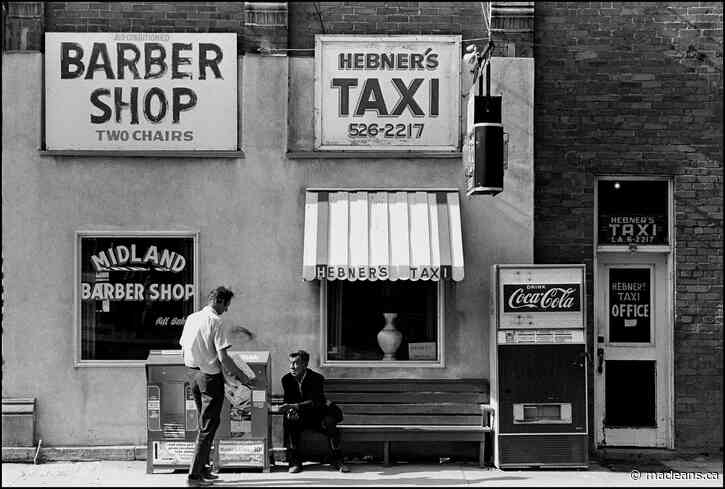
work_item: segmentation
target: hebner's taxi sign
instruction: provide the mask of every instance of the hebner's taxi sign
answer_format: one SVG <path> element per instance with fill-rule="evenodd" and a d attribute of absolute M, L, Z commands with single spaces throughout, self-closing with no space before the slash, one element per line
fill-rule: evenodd
<path fill-rule="evenodd" d="M 461 36 L 453 35 L 427 36 L 368 36 L 316 35 L 315 62 L 315 150 L 419 150 L 458 151 L 459 127 Z"/>
<path fill-rule="evenodd" d="M 236 33 L 88 33 L 63 32 L 45 34 L 45 141 L 47 150 L 237 150 L 237 52 Z"/>

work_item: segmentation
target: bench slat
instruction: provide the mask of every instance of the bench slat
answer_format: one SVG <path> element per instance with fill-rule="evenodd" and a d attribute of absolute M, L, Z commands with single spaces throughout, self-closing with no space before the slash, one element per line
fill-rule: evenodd
<path fill-rule="evenodd" d="M 424 442 L 433 443 L 430 450 L 434 450 L 434 443 L 439 441 L 468 442 L 472 442 L 481 443 L 485 432 L 472 430 L 468 431 L 445 431 L 441 430 L 421 431 L 367 430 L 369 431 L 344 429 L 342 432 L 343 443 L 391 441 L 389 442 L 403 441 Z"/>
<path fill-rule="evenodd" d="M 455 432 L 464 432 L 468 431 L 475 432 L 490 432 L 492 428 L 475 425 L 411 425 L 407 426 L 401 425 L 371 425 L 367 425 L 347 424 L 346 420 L 337 426 L 347 432 L 369 432 L 378 431 L 401 432 L 428 431 Z"/>
<path fill-rule="evenodd" d="M 372 414 L 345 414 L 343 421 L 347 424 L 358 425 L 366 425 L 370 424 L 377 425 L 477 425 L 482 425 L 482 416 L 436 415 L 438 414 L 422 415 L 410 415 Z"/>
<path fill-rule="evenodd" d="M 428 403 L 375 404 L 357 403 L 340 403 L 339 405 L 345 415 L 352 414 L 447 414 L 470 415 L 481 415 L 481 410 L 478 404 L 472 403 L 442 403 L 438 404 Z"/>
<path fill-rule="evenodd" d="M 338 403 L 374 403 L 378 404 L 383 403 L 403 404 L 424 403 L 442 403 L 446 402 L 467 403 L 488 403 L 489 399 L 488 394 L 478 393 L 457 393 L 453 394 L 443 393 L 434 393 L 412 392 L 401 393 L 387 392 L 326 392 L 327 398 Z"/>
<path fill-rule="evenodd" d="M 439 392 L 488 393 L 489 389 L 488 385 L 485 381 L 477 380 L 437 380 L 433 381 L 427 380 L 399 380 L 347 379 L 325 379 L 325 392 Z"/>

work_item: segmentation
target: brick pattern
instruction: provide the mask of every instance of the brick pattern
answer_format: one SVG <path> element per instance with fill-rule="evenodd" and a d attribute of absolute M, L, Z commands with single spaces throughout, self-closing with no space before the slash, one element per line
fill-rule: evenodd
<path fill-rule="evenodd" d="M 245 26 L 245 2 L 23 2 L 28 3 L 45 4 L 45 31 L 60 32 L 237 32 L 239 42 L 238 49 L 240 53 L 247 51 L 258 52 L 259 48 L 287 48 L 287 30 L 285 26 Z M 14 19 L 11 10 L 5 23 L 6 38 L 9 40 L 4 45 L 6 49 L 17 49 L 13 43 L 17 44 L 23 26 L 32 19 Z M 37 28 L 31 32 L 25 49 L 42 50 L 42 36 L 43 28 L 41 19 L 40 24 L 36 21 Z"/>
<path fill-rule="evenodd" d="M 674 175 L 676 244 L 674 349 L 675 355 L 675 448 L 722 451 L 723 336 L 722 151 L 722 75 L 723 5 L 713 2 L 537 2 L 535 18 L 535 262 L 587 263 L 589 321 L 592 325 L 593 203 L 594 174 L 598 173 Z"/>
<path fill-rule="evenodd" d="M 294 49 L 311 49 L 312 51 L 293 52 L 292 54 L 307 56 L 314 56 L 314 34 L 401 34 L 461 34 L 463 39 L 487 38 L 480 2 L 290 2 L 288 6 L 289 10 L 289 46 Z M 485 46 L 486 40 L 472 41 L 481 46 Z"/>
<path fill-rule="evenodd" d="M 37 46 L 41 45 L 42 41 L 43 31 L 44 2 L 4 2 L 2 7 L 3 15 L 3 27 L 2 46 L 3 50 L 38 50 Z"/>

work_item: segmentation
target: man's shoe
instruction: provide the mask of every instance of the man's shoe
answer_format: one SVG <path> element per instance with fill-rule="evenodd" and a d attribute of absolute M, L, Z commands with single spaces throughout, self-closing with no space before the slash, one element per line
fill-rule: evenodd
<path fill-rule="evenodd" d="M 214 474 L 210 471 L 206 471 L 202 473 L 202 477 L 207 480 L 214 480 L 219 479 L 219 476 Z"/>
<path fill-rule="evenodd" d="M 289 473 L 300 473 L 302 470 L 302 466 L 297 464 L 295 465 L 291 465 L 288 470 Z"/>
<path fill-rule="evenodd" d="M 350 472 L 350 469 L 343 463 L 338 463 L 334 465 L 335 469 L 342 473 L 346 473 Z"/>
<path fill-rule="evenodd" d="M 212 481 L 204 479 L 203 477 L 196 478 L 188 477 L 187 480 L 187 485 L 193 487 L 207 487 L 212 485 L 213 483 Z"/>

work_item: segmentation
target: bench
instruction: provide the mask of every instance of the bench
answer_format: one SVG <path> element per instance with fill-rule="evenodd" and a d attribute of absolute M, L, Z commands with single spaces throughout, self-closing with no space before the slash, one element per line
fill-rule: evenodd
<path fill-rule="evenodd" d="M 488 436 L 492 436 L 493 410 L 488 404 L 489 397 L 488 382 L 481 380 L 442 379 L 438 380 L 400 379 L 325 379 L 325 392 L 328 400 L 336 402 L 344 412 L 344 419 L 338 426 L 341 430 L 343 451 L 348 452 L 359 442 L 373 442 L 382 444 L 384 464 L 391 465 L 391 445 L 396 442 L 412 442 L 425 445 L 425 452 L 435 454 L 437 442 L 473 442 L 477 444 L 477 454 L 479 465 L 484 467 Z M 314 452 L 319 453 L 326 450 L 326 444 L 323 436 L 313 432 L 304 431 L 301 438 L 302 454 L 308 454 L 310 445 L 316 445 Z M 437 452 L 442 457 L 447 457 L 447 453 Z"/>

